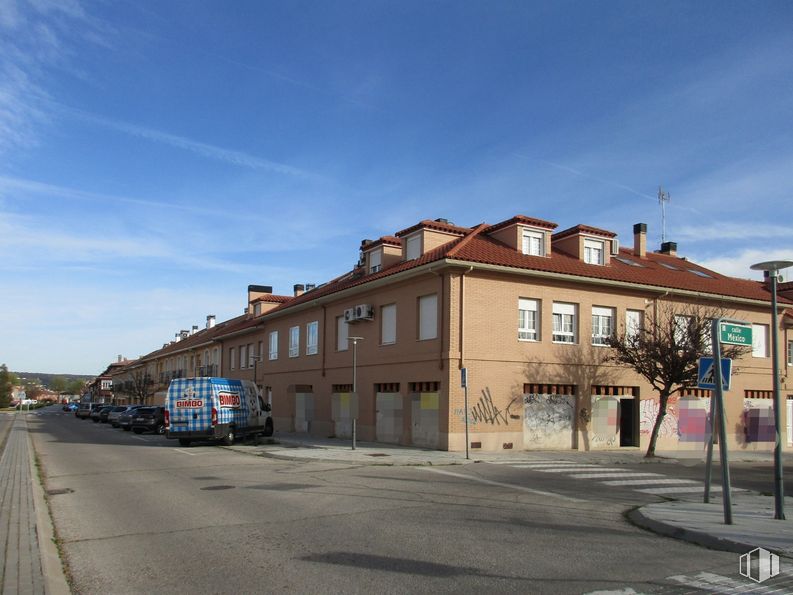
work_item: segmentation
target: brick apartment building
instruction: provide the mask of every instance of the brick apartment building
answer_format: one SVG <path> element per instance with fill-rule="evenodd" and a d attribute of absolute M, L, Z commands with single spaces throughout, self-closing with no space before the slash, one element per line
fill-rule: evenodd
<path fill-rule="evenodd" d="M 651 386 L 631 370 L 606 362 L 605 338 L 662 311 L 696 305 L 719 308 L 753 325 L 754 345 L 738 362 L 726 403 L 730 445 L 737 448 L 769 450 L 774 440 L 771 406 L 770 293 L 766 283 L 727 277 L 676 255 L 676 244 L 667 241 L 657 253 L 647 249 L 645 224 L 634 225 L 633 247 L 620 247 L 616 233 L 583 225 L 557 232 L 555 223 L 517 215 L 498 224 L 461 227 L 444 220 L 426 220 L 393 235 L 361 243 L 358 265 L 350 272 L 319 286 L 295 286 L 293 296 L 275 296 L 269 286 L 250 285 L 245 315 L 218 323 L 210 315 L 205 328 L 180 332 L 170 343 L 127 366 L 110 370 L 116 388 L 142 370 L 151 381 L 153 402 L 161 402 L 172 377 L 214 375 L 254 380 L 272 402 L 276 431 L 342 437 L 351 436 L 351 419 L 356 416 L 359 439 L 461 451 L 465 448 L 465 411 L 460 369 L 467 368 L 470 445 L 485 451 L 540 448 L 589 449 L 646 446 L 659 404 Z M 673 398 L 658 442 L 659 449 L 702 449 L 705 438 L 710 391 L 691 389 Z M 782 389 L 787 400 L 785 448 L 791 449 L 793 381 L 788 376 L 793 348 L 793 318 L 786 309 L 793 303 L 793 287 L 780 286 L 780 324 Z M 353 379 L 353 350 L 357 358 Z"/>

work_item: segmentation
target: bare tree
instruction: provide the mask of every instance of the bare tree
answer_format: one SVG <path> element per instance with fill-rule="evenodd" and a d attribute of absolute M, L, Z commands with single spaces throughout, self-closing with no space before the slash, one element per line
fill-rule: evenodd
<path fill-rule="evenodd" d="M 660 428 L 667 411 L 667 404 L 670 397 L 685 388 L 697 386 L 698 359 L 711 353 L 711 329 L 713 320 L 727 315 L 722 309 L 691 305 L 675 307 L 668 304 L 658 308 L 656 312 L 648 315 L 641 328 L 627 328 L 609 339 L 609 344 L 612 348 L 611 361 L 628 366 L 650 383 L 659 395 L 659 407 L 645 457 L 653 457 Z M 730 346 L 722 350 L 722 357 L 734 359 L 741 355 L 747 348 L 736 346 Z"/>
<path fill-rule="evenodd" d="M 137 402 L 142 404 L 146 404 L 150 398 L 153 385 L 153 380 L 144 368 L 139 368 L 130 373 L 130 392 Z"/>

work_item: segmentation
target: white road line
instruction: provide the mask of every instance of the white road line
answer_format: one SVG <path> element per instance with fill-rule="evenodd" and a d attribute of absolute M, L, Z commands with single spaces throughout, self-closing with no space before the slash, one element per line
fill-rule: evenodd
<path fill-rule="evenodd" d="M 598 473 L 600 472 L 575 474 L 569 476 L 576 479 L 594 479 L 623 478 L 652 477 L 660 478 L 664 476 L 662 474 L 652 473 L 645 473 L 625 471 L 618 471 L 614 472 L 610 472 Z"/>
<path fill-rule="evenodd" d="M 555 498 L 572 502 L 584 502 L 584 500 L 562 495 L 557 493 L 538 490 L 510 484 L 488 480 L 481 478 L 429 467 L 418 467 L 417 469 L 481 483 L 483 484 L 506 488 L 538 495 Z"/>
<path fill-rule="evenodd" d="M 562 463 L 524 463 L 514 464 L 511 466 L 518 468 L 527 468 L 539 470 L 549 468 L 566 468 L 589 467 L 599 467 L 596 465 L 581 463 L 569 463 L 566 462 Z"/>
<path fill-rule="evenodd" d="M 191 456 L 195 456 L 200 453 L 189 452 L 181 449 L 176 448 L 172 449 L 176 452 L 178 452 Z"/>
<path fill-rule="evenodd" d="M 678 479 L 670 479 L 656 479 L 634 480 L 628 480 L 610 481 L 602 482 L 603 484 L 613 486 L 635 486 L 650 485 L 673 484 L 697 484 L 702 487 L 702 483 L 694 480 Z"/>
<path fill-rule="evenodd" d="M 531 469 L 533 470 L 545 473 L 564 473 L 587 472 L 598 470 L 601 471 L 608 471 L 612 472 L 619 471 L 619 469 L 613 468 L 604 468 L 593 465 L 591 466 L 581 466 L 565 468 L 551 468 Z"/>
<path fill-rule="evenodd" d="M 147 442 L 149 442 L 149 440 L 147 438 L 139 436 L 133 435 L 132 438 Z"/>
<path fill-rule="evenodd" d="M 659 495 L 665 494 L 688 493 L 704 493 L 704 485 L 688 486 L 666 487 L 656 488 L 638 489 L 634 491 L 645 493 Z M 721 493 L 721 488 L 714 485 L 711 489 L 711 493 Z M 734 488 L 731 492 L 735 492 Z"/>

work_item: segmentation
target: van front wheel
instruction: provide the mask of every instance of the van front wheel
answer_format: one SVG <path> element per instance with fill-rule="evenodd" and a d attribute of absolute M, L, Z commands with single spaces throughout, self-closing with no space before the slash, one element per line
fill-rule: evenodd
<path fill-rule="evenodd" d="M 230 446 L 234 444 L 235 437 L 234 432 L 234 430 L 230 428 L 228 432 L 224 438 L 222 439 L 222 443 L 227 446 Z"/>
<path fill-rule="evenodd" d="M 273 435 L 274 429 L 272 418 L 268 418 L 266 421 L 265 425 L 264 434 L 265 437 L 269 437 Z"/>

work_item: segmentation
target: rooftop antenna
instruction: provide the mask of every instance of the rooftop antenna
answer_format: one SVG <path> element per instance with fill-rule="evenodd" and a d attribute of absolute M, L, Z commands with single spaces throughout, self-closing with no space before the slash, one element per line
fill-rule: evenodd
<path fill-rule="evenodd" d="M 662 234 L 661 241 L 663 244 L 666 240 L 666 226 L 665 207 L 666 203 L 670 202 L 670 196 L 668 192 L 664 192 L 662 186 L 659 185 L 658 192 L 658 201 L 661 206 L 662 226 Z"/>

